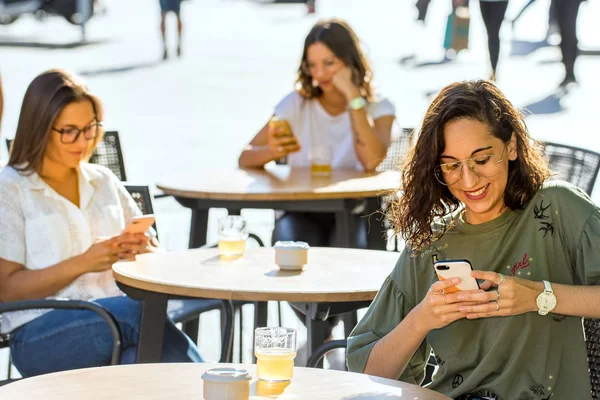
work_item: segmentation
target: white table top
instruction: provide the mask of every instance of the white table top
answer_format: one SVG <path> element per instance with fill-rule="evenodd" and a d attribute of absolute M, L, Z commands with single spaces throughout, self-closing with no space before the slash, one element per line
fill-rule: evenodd
<path fill-rule="evenodd" d="M 251 364 L 138 364 L 132 365 L 83 369 L 44 375 L 18 381 L 0 388 L 0 399 L 22 400 L 40 399 L 47 400 L 117 400 L 165 400 L 202 399 L 203 387 L 202 375 L 205 370 L 218 367 L 233 367 L 246 369 L 253 377 L 250 383 L 251 391 L 250 400 L 270 399 L 287 400 L 389 400 L 394 399 L 427 400 L 448 400 L 448 397 L 421 387 L 401 382 L 360 374 L 339 371 L 294 367 L 294 376 L 289 384 L 269 385 L 256 379 L 256 366 Z"/>
<path fill-rule="evenodd" d="M 308 262 L 303 271 L 282 271 L 274 264 L 274 248 L 254 248 L 246 250 L 243 258 L 235 261 L 219 261 L 217 249 L 196 249 L 177 252 L 139 255 L 134 262 L 120 262 L 113 265 L 113 273 L 117 281 L 136 288 L 175 295 L 232 300 L 263 301 L 330 302 L 339 302 L 372 300 L 384 281 L 396 264 L 399 253 L 382 251 L 332 248 L 310 248 L 308 255 Z"/>

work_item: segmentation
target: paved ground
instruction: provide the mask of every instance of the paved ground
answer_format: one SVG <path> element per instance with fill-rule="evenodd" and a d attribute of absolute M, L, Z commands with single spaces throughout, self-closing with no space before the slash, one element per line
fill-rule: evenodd
<path fill-rule="evenodd" d="M 317 16 L 307 16 L 302 5 L 293 4 L 277 5 L 257 0 L 206 0 L 186 1 L 183 5 L 185 24 L 184 57 L 161 62 L 158 3 L 141 0 L 105 0 L 108 12 L 91 20 L 88 31 L 89 44 L 78 46 L 79 31 L 60 19 L 52 18 L 40 23 L 31 18 L 23 18 L 9 27 L 0 27 L 0 65 L 6 96 L 5 117 L 1 132 L 3 137 L 12 137 L 16 127 L 21 100 L 28 83 L 42 70 L 58 67 L 68 68 L 85 76 L 92 90 L 104 100 L 106 110 L 105 127 L 120 131 L 126 156 L 127 171 L 131 181 L 145 183 L 166 182 L 179 171 L 234 166 L 241 149 L 267 119 L 278 100 L 292 88 L 304 36 L 318 18 L 336 16 L 347 19 L 365 43 L 375 71 L 376 85 L 396 104 L 399 126 L 417 126 L 432 95 L 446 84 L 461 79 L 485 78 L 489 75 L 485 34 L 476 3 L 473 8 L 470 50 L 459 54 L 453 63 L 441 63 L 443 37 L 449 1 L 433 1 L 426 25 L 414 24 L 416 14 L 411 1 L 373 0 L 319 0 Z M 540 0 L 525 14 L 514 32 L 508 23 L 502 29 L 502 48 L 498 84 L 515 104 L 530 109 L 528 121 L 533 137 L 576 145 L 600 151 L 597 110 L 598 103 L 600 60 L 598 53 L 581 57 L 576 70 L 582 85 L 563 97 L 554 90 L 563 77 L 559 50 L 542 42 L 546 29 L 548 0 Z M 189 213 L 166 198 L 155 203 L 164 244 L 170 249 L 185 249 L 188 232 Z M 600 2 L 590 2 L 582 7 L 579 29 L 581 47 L 587 50 L 600 49 L 600 37 L 594 16 L 600 15 Z M 248 210 L 251 228 L 268 242 L 273 222 L 273 212 Z M 201 350 L 209 360 L 218 358 L 217 346 L 208 329 L 203 329 L 200 341 Z M 284 308 L 284 325 L 296 326 L 294 315 Z M 206 315 L 202 321 L 204 327 L 216 326 L 216 315 Z M 525 1 L 511 1 L 507 16 L 512 16 Z M 210 238 L 215 237 L 215 217 L 224 211 L 216 210 L 211 215 Z M 174 44 L 175 20 L 169 20 L 170 42 Z M 245 327 L 244 336 L 248 345 L 252 330 Z M 7 158 L 3 144 L 0 148 L 0 160 Z M 249 361 L 250 347 L 245 346 L 245 360 Z M 249 322 L 252 313 L 249 307 L 245 312 Z M 600 191 L 595 191 L 594 200 L 600 200 Z M 0 361 L 0 377 L 6 363 Z"/>

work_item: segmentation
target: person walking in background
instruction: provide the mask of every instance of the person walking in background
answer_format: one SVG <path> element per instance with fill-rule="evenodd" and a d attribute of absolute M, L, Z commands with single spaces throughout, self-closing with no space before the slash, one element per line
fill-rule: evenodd
<path fill-rule="evenodd" d="M 559 87 L 566 87 L 571 84 L 577 82 L 574 71 L 576 59 L 578 54 L 577 23 L 579 8 L 582 0 L 553 0 L 551 5 L 555 8 L 558 22 L 559 30 L 561 37 L 560 47 L 562 54 L 562 62 L 565 68 L 565 77 Z"/>
<path fill-rule="evenodd" d="M 0 132 L 1 134 L 2 121 L 3 111 L 4 103 L 3 92 L 1 76 L 0 74 Z"/>
<path fill-rule="evenodd" d="M 480 9 L 483 21 L 487 32 L 488 40 L 488 47 L 491 69 L 492 69 L 489 80 L 496 81 L 497 68 L 500 51 L 500 40 L 499 35 L 502 24 L 508 5 L 508 0 L 480 0 Z"/>
<path fill-rule="evenodd" d="M 161 14 L 161 32 L 163 44 L 163 60 L 168 59 L 168 50 L 166 34 L 166 17 L 169 12 L 175 13 L 177 20 L 178 37 L 177 48 L 177 56 L 180 57 L 182 53 L 181 47 L 182 43 L 182 21 L 180 12 L 181 4 L 181 0 L 160 0 Z"/>

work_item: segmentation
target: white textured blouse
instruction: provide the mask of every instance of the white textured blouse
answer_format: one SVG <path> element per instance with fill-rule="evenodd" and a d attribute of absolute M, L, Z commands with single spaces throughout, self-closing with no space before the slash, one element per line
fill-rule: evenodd
<path fill-rule="evenodd" d="M 0 258 L 23 265 L 30 270 L 37 270 L 49 267 L 85 252 L 98 238 L 118 235 L 133 217 L 142 213 L 123 185 L 111 171 L 101 166 L 82 162 L 77 170 L 80 198 L 80 208 L 59 194 L 46 183 L 34 172 L 29 175 L 22 174 L 10 166 L 5 168 L 0 172 Z M 122 295 L 115 283 L 111 270 L 98 273 L 86 273 L 48 299 L 61 299 L 89 300 Z M 7 333 L 51 310 L 32 310 L 8 313 L 4 314 L 0 323 L 0 332 Z"/>

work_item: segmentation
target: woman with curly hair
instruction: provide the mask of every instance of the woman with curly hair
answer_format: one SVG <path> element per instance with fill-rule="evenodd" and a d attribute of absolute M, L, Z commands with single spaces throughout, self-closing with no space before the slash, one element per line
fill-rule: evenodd
<path fill-rule="evenodd" d="M 443 89 L 428 108 L 416 143 L 403 168 L 403 193 L 393 210 L 394 220 L 407 245 L 391 275 L 387 278 L 373 303 L 348 340 L 347 359 L 349 370 L 421 384 L 430 351 L 434 350 L 439 366 L 428 388 L 458 399 L 499 399 L 590 398 L 591 391 L 581 317 L 600 318 L 600 288 L 596 287 L 600 278 L 600 217 L 598 208 L 583 191 L 565 182 L 548 181 L 550 174 L 547 164 L 529 134 L 523 117 L 492 83 L 485 81 L 455 83 Z M 437 281 L 431 258 L 442 260 L 468 259 L 473 267 L 472 276 L 480 281 L 480 290 L 452 292 L 462 278 Z"/>

